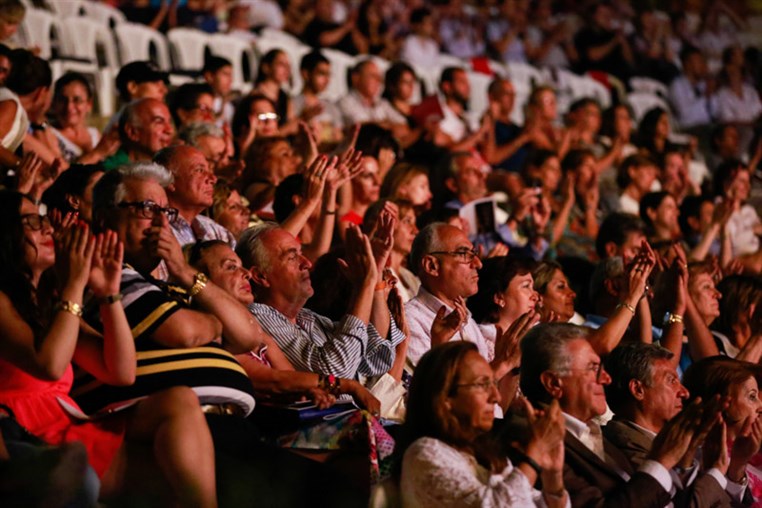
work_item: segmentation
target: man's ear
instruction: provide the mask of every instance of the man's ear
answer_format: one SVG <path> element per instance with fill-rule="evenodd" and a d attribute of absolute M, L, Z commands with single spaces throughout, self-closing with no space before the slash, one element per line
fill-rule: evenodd
<path fill-rule="evenodd" d="M 628 385 L 629 391 L 633 398 L 639 401 L 643 401 L 645 397 L 645 392 L 643 383 L 640 381 L 635 379 L 631 379 Z"/>
<path fill-rule="evenodd" d="M 563 394 L 563 383 L 560 377 L 554 373 L 549 371 L 544 371 L 540 376 L 540 382 L 550 396 L 554 399 L 560 399 Z"/>
<path fill-rule="evenodd" d="M 129 93 L 130 97 L 135 97 L 137 93 L 138 87 L 138 83 L 135 81 L 128 81 L 127 85 L 126 86 L 127 92 Z"/>
<path fill-rule="evenodd" d="M 267 288 L 271 287 L 269 281 L 264 273 L 256 267 L 250 267 L 249 272 L 252 283 L 258 286 Z"/>
<path fill-rule="evenodd" d="M 617 247 L 615 243 L 613 242 L 607 242 L 604 247 L 604 250 L 608 258 L 615 257 L 617 253 Z"/>
<path fill-rule="evenodd" d="M 138 128 L 130 123 L 126 122 L 123 129 L 125 135 L 130 141 L 135 142 L 139 139 Z"/>
<path fill-rule="evenodd" d="M 619 297 L 620 288 L 618 283 L 616 279 L 608 278 L 604 280 L 604 287 L 609 295 L 615 297 Z"/>
<path fill-rule="evenodd" d="M 454 193 L 458 193 L 458 187 L 456 181 L 454 177 L 447 177 L 445 181 L 445 185 L 447 189 Z"/>
<path fill-rule="evenodd" d="M 425 273 L 430 275 L 435 276 L 439 275 L 439 262 L 435 256 L 429 255 L 424 255 L 421 262 L 421 267 Z"/>

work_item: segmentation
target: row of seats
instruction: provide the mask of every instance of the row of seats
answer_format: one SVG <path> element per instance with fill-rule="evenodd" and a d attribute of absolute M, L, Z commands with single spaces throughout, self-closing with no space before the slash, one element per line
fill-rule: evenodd
<path fill-rule="evenodd" d="M 120 66 L 135 60 L 153 60 L 160 68 L 172 72 L 172 84 L 180 84 L 191 79 L 191 75 L 202 67 L 205 56 L 209 54 L 224 56 L 233 62 L 233 87 L 246 94 L 249 90 L 256 71 L 257 57 L 272 49 L 281 48 L 288 54 L 292 67 L 291 92 L 297 92 L 303 87 L 298 68 L 300 59 L 312 49 L 292 35 L 272 28 L 263 29 L 254 47 L 241 38 L 221 33 L 209 34 L 192 28 L 174 28 L 165 36 L 145 25 L 128 22 L 120 11 L 102 3 L 92 1 L 72 0 L 64 2 L 52 2 L 55 13 L 29 7 L 21 29 L 29 43 L 40 48 L 40 56 L 50 61 L 56 77 L 70 69 L 94 76 L 100 116 L 111 116 L 115 103 L 113 80 Z M 596 80 L 560 69 L 539 69 L 524 63 L 501 64 L 491 60 L 486 67 L 493 73 L 510 76 L 516 86 L 516 105 L 524 104 L 534 86 L 549 83 L 558 91 L 559 111 L 564 112 L 575 98 L 590 96 L 596 98 L 605 108 L 612 102 L 608 89 Z M 470 109 L 476 115 L 480 115 L 488 108 L 487 89 L 492 78 L 480 64 L 480 72 L 474 71 L 470 63 L 444 53 L 432 67 L 415 66 L 419 81 L 413 101 L 435 91 L 442 69 L 448 66 L 461 66 L 467 69 L 472 89 Z M 348 70 L 364 57 L 354 57 L 332 48 L 324 48 L 323 53 L 332 63 L 332 79 L 325 95 L 328 100 L 337 100 L 348 92 Z M 635 78 L 631 83 L 634 91 L 629 97 L 638 120 L 653 105 L 665 106 L 666 86 L 647 78 Z M 513 115 L 515 123 L 523 123 L 523 108 L 515 107 Z M 374 56 L 382 73 L 390 66 L 390 62 Z"/>

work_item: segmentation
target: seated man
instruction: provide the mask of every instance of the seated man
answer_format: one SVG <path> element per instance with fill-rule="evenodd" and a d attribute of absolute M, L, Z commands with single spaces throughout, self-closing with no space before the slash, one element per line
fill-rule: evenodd
<path fill-rule="evenodd" d="M 407 132 L 407 124 L 405 118 L 385 99 L 380 97 L 383 82 L 383 78 L 375 62 L 371 59 L 367 59 L 358 63 L 351 71 L 351 87 L 349 93 L 338 101 L 338 107 L 342 115 L 344 125 L 350 125 L 356 123 L 375 123 L 394 132 L 398 139 Z"/>
<path fill-rule="evenodd" d="M 499 243 L 503 243 L 511 247 L 513 251 L 538 260 L 542 258 L 548 247 L 548 242 L 542 237 L 549 220 L 551 211 L 549 206 L 534 194 L 531 188 L 521 193 L 513 203 L 513 213 L 509 215 L 497 206 L 497 202 L 479 204 L 475 210 L 477 221 L 476 231 L 471 231 L 470 238 L 487 253 Z M 453 154 L 450 166 L 450 175 L 445 181 L 446 187 L 455 194 L 455 198 L 445 204 L 446 208 L 459 210 L 469 203 L 490 197 L 486 183 L 487 176 L 483 170 L 484 162 L 480 157 L 470 152 L 460 152 Z M 478 222 L 482 215 L 478 207 L 486 207 L 487 219 L 484 224 Z M 531 216 L 531 227 L 520 230 L 525 218 Z"/>
<path fill-rule="evenodd" d="M 601 224 L 596 241 L 596 251 L 600 259 L 605 259 L 618 256 L 628 262 L 634 258 L 646 238 L 645 233 L 645 226 L 637 215 L 619 212 L 615 212 L 608 215 Z"/>
<path fill-rule="evenodd" d="M 606 397 L 616 415 L 603 429 L 603 435 L 625 454 L 634 467 L 639 467 L 646 461 L 655 437 L 664 427 L 668 421 L 677 416 L 689 394 L 687 390 L 680 382 L 675 366 L 674 356 L 670 351 L 653 344 L 631 343 L 617 347 L 605 360 L 606 370 L 611 373 L 612 382 L 605 387 Z M 683 458 L 677 470 L 673 470 L 685 490 L 690 483 L 691 496 L 713 506 L 721 505 L 730 506 L 730 496 L 740 503 L 746 486 L 731 482 L 721 470 L 723 464 L 716 464 L 692 482 L 697 464 L 694 460 L 696 449 L 700 443 L 695 442 Z M 740 463 L 741 473 L 742 478 L 744 464 Z"/>
<path fill-rule="evenodd" d="M 307 122 L 317 134 L 319 143 L 327 143 L 339 141 L 342 136 L 342 121 L 340 112 L 335 104 L 322 98 L 321 94 L 328 88 L 331 77 L 330 61 L 320 52 L 316 50 L 305 55 L 302 59 L 300 65 L 300 74 L 304 83 L 301 93 L 291 97 L 295 115 Z"/>
<path fill-rule="evenodd" d="M 501 350 L 498 344 L 492 349 L 465 304 L 465 300 L 478 291 L 478 271 L 482 264 L 472 244 L 459 228 L 443 223 L 434 222 L 425 227 L 414 239 L 410 254 L 410 268 L 422 281 L 417 295 L 405 304 L 410 336 L 407 356 L 410 363 L 415 366 L 423 354 L 436 345 L 453 340 L 467 340 L 476 344 L 479 352 L 490 363 L 497 381 L 511 374 L 517 360 L 508 353 L 506 357 L 494 357 L 493 350 Z M 497 337 L 496 342 L 507 339 L 511 333 L 506 330 L 503 337 Z M 456 326 L 447 326 L 446 322 L 452 323 L 457 320 Z"/>
<path fill-rule="evenodd" d="M 679 439 L 656 439 L 647 459 L 635 472 L 627 457 L 615 446 L 604 437 L 595 419 L 606 410 L 604 387 L 612 381 L 588 341 L 589 329 L 566 323 L 540 324 L 530 330 L 521 341 L 521 363 L 520 385 L 522 392 L 535 407 L 555 399 L 559 401 L 566 422 L 564 482 L 574 507 L 588 506 L 635 507 L 668 505 L 674 493 L 674 486 L 669 470 L 676 466 L 687 449 L 692 433 L 687 433 Z"/>
<path fill-rule="evenodd" d="M 170 225 L 181 246 L 207 240 L 222 240 L 235 247 L 235 239 L 229 231 L 201 212 L 213 205 L 214 187 L 217 179 L 202 152 L 193 147 L 180 145 L 166 148 L 156 154 L 153 161 L 169 170 L 173 176 L 173 183 L 166 188 L 169 205 L 178 210 L 178 216 Z"/>
<path fill-rule="evenodd" d="M 250 382 L 232 354 L 257 349 L 264 334 L 243 305 L 187 264 L 169 223 L 177 214 L 177 209 L 168 207 L 164 188 L 172 184 L 172 175 L 163 167 L 150 163 L 137 163 L 108 172 L 95 186 L 93 202 L 93 226 L 95 230 L 114 229 L 124 244 L 124 266 L 121 288 L 125 310 L 136 342 L 139 374 L 134 385 L 125 387 L 103 385 L 92 378 L 79 378 L 73 394 L 87 412 L 97 411 L 114 403 L 140 397 L 170 386 L 181 384 L 195 389 L 203 404 L 209 404 L 208 412 L 247 415 L 254 405 Z M 155 279 L 150 275 L 163 260 L 173 282 L 172 286 Z M 95 301 L 86 306 L 85 319 L 95 328 L 101 327 Z M 192 299 L 195 309 L 187 304 Z M 193 358 L 194 362 L 181 362 Z"/>
<path fill-rule="evenodd" d="M 250 271 L 256 299 L 249 309 L 269 335 L 273 337 L 295 368 L 354 379 L 359 374 L 370 376 L 382 375 L 390 370 L 395 360 L 395 347 L 406 338 L 390 316 L 383 292 L 374 290 L 382 279 L 372 254 L 366 251 L 362 244 L 368 240 L 355 228 L 350 229 L 347 243 L 348 259 L 355 295 L 347 305 L 348 311 L 338 323 L 303 307 L 313 292 L 309 271 L 312 265 L 303 255 L 301 243 L 292 235 L 273 222 L 244 232 L 236 250 L 245 268 Z"/>
<path fill-rule="evenodd" d="M 174 135 L 174 130 L 168 106 L 159 100 L 151 98 L 144 98 L 129 103 L 121 112 L 119 120 L 118 129 L 121 147 L 115 154 L 105 160 L 103 164 L 106 170 L 110 170 L 131 162 L 149 162 L 158 151 L 170 145 Z"/>

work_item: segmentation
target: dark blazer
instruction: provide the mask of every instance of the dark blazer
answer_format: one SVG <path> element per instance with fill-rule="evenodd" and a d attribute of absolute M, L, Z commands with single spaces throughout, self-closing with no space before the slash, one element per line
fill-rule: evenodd
<path fill-rule="evenodd" d="M 646 459 L 653 441 L 652 437 L 629 421 L 615 418 L 606 425 L 603 429 L 604 436 L 621 451 L 630 461 L 633 468 L 639 468 Z M 731 499 L 712 476 L 701 474 L 687 489 L 679 491 L 675 497 L 674 505 L 694 508 L 715 508 L 731 506 Z"/>
<path fill-rule="evenodd" d="M 671 501 L 671 495 L 650 475 L 640 472 L 634 472 L 626 456 L 604 437 L 604 449 L 607 456 L 619 469 L 630 476 L 630 481 L 625 481 L 615 468 L 604 462 L 581 442 L 567 431 L 565 438 L 564 484 L 570 496 L 572 507 L 651 508 L 662 508 Z"/>

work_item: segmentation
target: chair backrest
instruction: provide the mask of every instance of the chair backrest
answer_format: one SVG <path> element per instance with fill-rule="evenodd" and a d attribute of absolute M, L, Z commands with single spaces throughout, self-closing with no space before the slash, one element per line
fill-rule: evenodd
<path fill-rule="evenodd" d="M 27 10 L 22 23 L 22 29 L 26 39 L 31 46 L 37 46 L 40 50 L 39 56 L 44 59 L 48 60 L 66 55 L 71 54 L 72 50 L 69 45 L 63 34 L 64 29 L 60 20 L 50 12 L 39 9 L 31 8 Z"/>
<path fill-rule="evenodd" d="M 326 100 L 337 101 L 348 93 L 349 89 L 348 83 L 349 77 L 349 73 L 357 61 L 354 57 L 335 49 L 329 48 L 322 48 L 321 51 L 330 62 L 331 66 L 331 78 L 328 86 L 323 95 Z"/>
<path fill-rule="evenodd" d="M 670 112 L 669 106 L 665 100 L 657 95 L 651 93 L 641 92 L 635 92 L 628 94 L 627 99 L 633 112 L 635 122 L 638 123 L 649 110 L 655 107 L 661 107 Z"/>
<path fill-rule="evenodd" d="M 288 56 L 290 61 L 292 72 L 291 71 L 292 78 L 291 93 L 297 93 L 301 90 L 303 85 L 299 69 L 300 63 L 303 56 L 312 51 L 311 47 L 306 45 L 288 33 L 272 28 L 264 28 L 256 43 L 256 48 L 260 57 L 273 49 L 282 49 Z M 252 79 L 256 78 L 256 68 L 252 73 Z"/>
<path fill-rule="evenodd" d="M 668 87 L 664 84 L 651 78 L 641 76 L 631 77 L 629 81 L 630 87 L 633 92 L 641 92 L 655 94 L 664 98 L 668 98 Z"/>
<path fill-rule="evenodd" d="M 64 35 L 69 42 L 72 49 L 70 56 L 86 60 L 93 63 L 97 63 L 99 67 L 119 68 L 119 62 L 115 42 L 111 31 L 102 24 L 86 17 L 69 17 L 62 23 Z"/>
<path fill-rule="evenodd" d="M 87 1 L 82 3 L 81 7 L 83 8 L 87 17 L 96 21 L 113 30 L 119 24 L 127 22 L 125 15 L 119 10 L 104 3 L 96 1 Z M 65 2 L 65 0 L 61 0 L 61 4 Z"/>
<path fill-rule="evenodd" d="M 211 53 L 210 46 L 211 38 L 207 33 L 197 29 L 187 28 L 174 28 L 167 33 L 173 66 L 174 70 L 195 71 L 199 71 L 203 67 L 205 55 Z"/>
<path fill-rule="evenodd" d="M 504 66 L 507 71 L 507 75 L 515 85 L 530 89 L 537 86 L 548 82 L 548 77 L 539 69 L 527 63 L 515 62 L 507 62 Z"/>
<path fill-rule="evenodd" d="M 60 0 L 54 1 L 48 3 L 54 13 L 61 18 L 64 18 L 80 16 L 86 13 L 86 9 L 82 0 Z"/>
<path fill-rule="evenodd" d="M 225 34 L 214 34 L 209 40 L 209 44 L 212 54 L 227 58 L 233 63 L 233 83 L 232 85 L 234 89 L 241 89 L 247 84 L 252 82 L 255 76 L 256 72 L 257 59 L 252 46 L 245 41 L 233 36 Z"/>
<path fill-rule="evenodd" d="M 153 61 L 161 70 L 170 71 L 170 60 L 168 46 L 166 40 L 159 32 L 144 25 L 126 22 L 116 26 L 115 31 L 119 45 L 119 51 L 122 65 L 138 60 L 148 60 Z"/>

